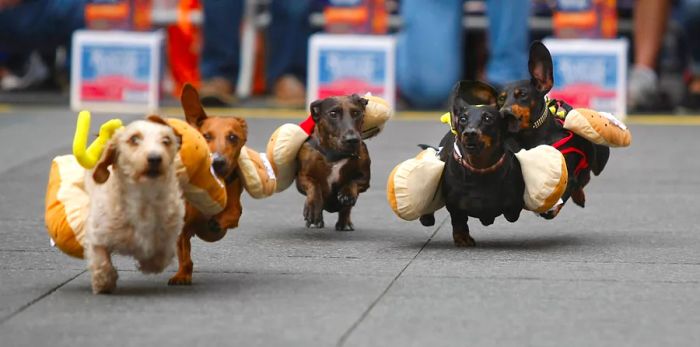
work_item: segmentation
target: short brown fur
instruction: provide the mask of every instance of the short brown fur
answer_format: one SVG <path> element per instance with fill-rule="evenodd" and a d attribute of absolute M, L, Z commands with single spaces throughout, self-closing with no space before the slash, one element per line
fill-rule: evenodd
<path fill-rule="evenodd" d="M 212 217 L 205 217 L 190 204 L 186 205 L 185 225 L 178 239 L 177 249 L 179 265 L 177 273 L 169 280 L 169 284 L 174 285 L 191 284 L 192 279 L 193 265 L 191 257 L 191 239 L 195 234 L 201 239 L 208 242 L 215 242 L 224 237 L 228 229 L 237 227 L 242 211 L 240 199 L 243 189 L 241 180 L 237 177 L 238 159 L 241 150 L 247 139 L 247 124 L 244 119 L 235 117 L 211 117 L 207 116 L 200 102 L 199 96 L 195 88 L 186 83 L 182 93 L 181 100 L 187 122 L 198 130 L 206 139 L 213 157 L 223 164 L 215 167 L 216 175 L 226 184 L 227 204 L 223 211 Z"/>
<path fill-rule="evenodd" d="M 315 101 L 311 106 L 311 114 L 316 123 L 314 130 L 309 139 L 302 147 L 297 156 L 298 168 L 296 181 L 298 190 L 307 196 L 303 213 L 307 227 L 323 227 L 323 210 L 340 213 L 335 228 L 340 231 L 354 230 L 350 215 L 360 193 L 368 190 L 370 178 L 370 160 L 366 145 L 362 141 L 360 135 L 367 100 L 355 95 L 343 97 L 336 97 Z"/>

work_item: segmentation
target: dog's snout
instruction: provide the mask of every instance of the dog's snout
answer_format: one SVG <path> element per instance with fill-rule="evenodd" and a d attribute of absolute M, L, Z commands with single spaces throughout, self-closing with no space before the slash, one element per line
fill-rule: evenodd
<path fill-rule="evenodd" d="M 212 166 L 215 171 L 215 172 L 219 172 L 225 168 L 226 164 L 225 158 L 221 155 L 218 153 L 214 153 L 212 156 Z"/>
<path fill-rule="evenodd" d="M 160 154 L 154 153 L 152 153 L 147 156 L 147 161 L 150 167 L 151 166 L 157 166 L 161 164 L 162 162 L 162 157 Z"/>
<path fill-rule="evenodd" d="M 469 127 L 465 129 L 462 134 L 467 137 L 472 138 L 470 137 L 475 137 L 477 134 L 477 129 L 475 128 Z"/>
<path fill-rule="evenodd" d="M 356 145 L 360 142 L 360 138 L 357 134 L 353 133 L 352 134 L 348 134 L 343 137 L 343 142 L 350 145 Z"/>
<path fill-rule="evenodd" d="M 512 117 L 516 119 L 517 119 L 521 118 L 519 117 L 513 112 L 511 107 L 506 107 L 508 108 L 501 108 L 500 112 L 506 117 Z"/>

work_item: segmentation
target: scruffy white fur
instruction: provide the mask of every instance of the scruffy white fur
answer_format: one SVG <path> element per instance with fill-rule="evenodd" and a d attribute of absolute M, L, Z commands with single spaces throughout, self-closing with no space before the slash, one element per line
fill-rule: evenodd
<path fill-rule="evenodd" d="M 148 121 L 144 120 L 135 121 L 116 133 L 94 171 L 89 173 L 85 183 L 90 196 L 90 205 L 86 228 L 85 250 L 88 267 L 91 272 L 93 293 L 109 293 L 116 287 L 117 273 L 111 262 L 111 252 L 133 256 L 137 261 L 139 269 L 144 273 L 160 273 L 172 262 L 176 251 L 176 239 L 183 227 L 185 210 L 181 190 L 176 175 L 174 164 L 180 142 L 172 128 L 166 125 L 159 118 L 151 116 Z M 162 161 L 158 164 L 154 157 L 160 157 Z"/>

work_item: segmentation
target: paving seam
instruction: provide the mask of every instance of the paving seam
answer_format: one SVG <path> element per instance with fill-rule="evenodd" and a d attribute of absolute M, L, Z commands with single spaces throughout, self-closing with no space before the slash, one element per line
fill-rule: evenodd
<path fill-rule="evenodd" d="M 29 308 L 29 307 L 47 297 L 59 289 L 78 277 L 86 272 L 88 270 L 82 270 L 82 271 L 65 281 L 61 283 L 47 292 L 34 299 L 28 303 L 20 307 L 20 308 L 6 316 L 0 319 L 0 326 L 6 322 L 17 315 Z"/>
<path fill-rule="evenodd" d="M 434 237 L 446 222 L 449 216 L 445 217 L 428 239 L 417 252 L 392 280 L 388 285 L 361 315 L 340 338 L 336 346 L 343 346 L 351 334 L 368 315 L 371 311 L 388 292 L 394 284 L 410 265 L 420 254 Z"/>

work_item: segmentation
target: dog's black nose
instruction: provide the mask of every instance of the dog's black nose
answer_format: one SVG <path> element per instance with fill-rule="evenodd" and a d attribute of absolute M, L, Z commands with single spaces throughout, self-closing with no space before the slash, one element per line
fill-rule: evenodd
<path fill-rule="evenodd" d="M 157 166 L 161 164 L 162 162 L 162 156 L 159 154 L 152 153 L 147 156 L 147 161 L 150 167 L 151 166 Z"/>
<path fill-rule="evenodd" d="M 477 135 L 477 130 L 474 128 L 468 128 L 464 130 L 462 134 L 467 137 L 473 137 Z"/>
<path fill-rule="evenodd" d="M 352 145 L 357 145 L 360 141 L 360 137 L 357 135 L 354 134 L 350 135 L 346 135 L 343 137 L 343 141 L 345 144 Z"/>
<path fill-rule="evenodd" d="M 217 172 L 218 172 L 225 168 L 226 162 L 224 157 L 219 155 L 214 155 L 212 159 L 212 166 L 216 173 Z"/>

